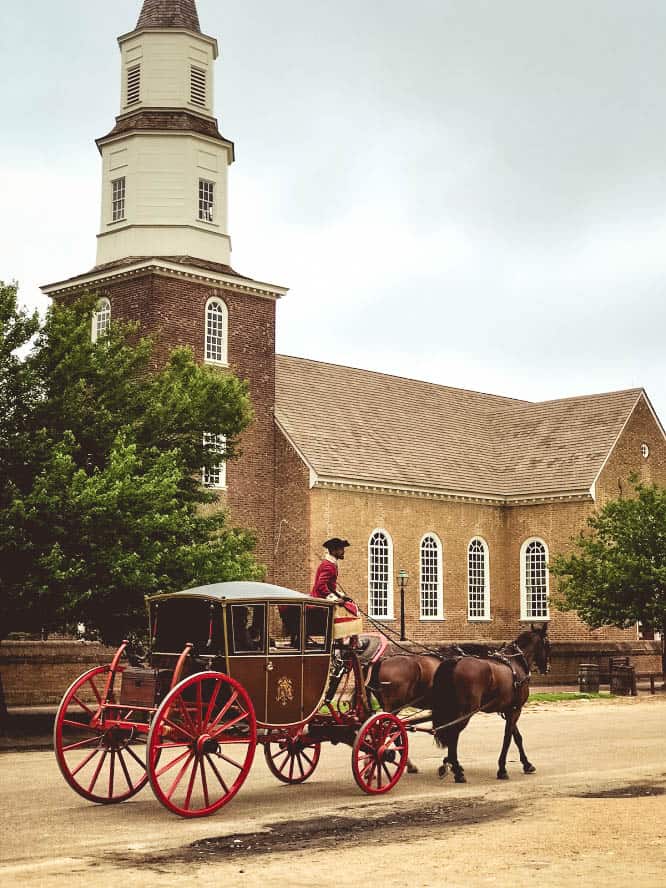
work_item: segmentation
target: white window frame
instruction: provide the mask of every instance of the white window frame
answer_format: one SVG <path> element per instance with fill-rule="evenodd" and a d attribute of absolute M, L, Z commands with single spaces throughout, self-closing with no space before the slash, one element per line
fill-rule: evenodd
<path fill-rule="evenodd" d="M 202 482 L 203 486 L 209 489 L 220 490 L 225 490 L 227 487 L 226 459 L 219 464 L 208 469 L 202 467 Z M 213 450 L 215 452 L 226 453 L 226 437 L 222 435 L 210 433 L 204 433 L 203 438 L 203 444 L 205 449 Z"/>
<path fill-rule="evenodd" d="M 370 535 L 368 541 L 368 613 L 371 618 L 384 621 L 389 621 L 394 619 L 394 580 L 393 575 L 394 571 L 393 546 L 393 542 L 390 534 L 384 528 L 375 528 Z M 373 541 L 379 534 L 383 535 L 386 541 L 387 547 L 387 573 L 388 573 L 386 585 L 386 614 L 381 614 L 376 613 L 372 606 L 373 598 L 372 594 L 373 576 L 373 556 L 372 545 Z"/>
<path fill-rule="evenodd" d="M 205 308 L 204 355 L 204 363 L 222 366 L 228 366 L 228 307 L 225 301 L 219 297 L 215 296 L 208 299 Z M 213 306 L 217 306 L 220 310 L 216 317 L 221 329 L 221 336 L 219 330 L 214 330 L 214 317 L 211 310 Z"/>
<path fill-rule="evenodd" d="M 549 572 L 548 568 L 549 560 L 549 550 L 547 544 L 542 538 L 536 537 L 531 537 L 524 541 L 520 550 L 520 583 L 521 605 L 521 621 L 546 621 L 550 620 L 550 593 Z M 537 544 L 543 547 L 546 603 L 545 615 L 535 615 L 528 612 L 527 566 L 527 550 L 533 544 Z"/>
<path fill-rule="evenodd" d="M 490 594 L 490 567 L 489 548 L 485 538 L 478 536 L 474 536 L 469 542 L 466 549 L 467 569 L 467 610 L 469 622 L 489 622 L 492 620 L 490 606 L 491 601 Z M 483 616 L 472 615 L 470 605 L 470 586 L 471 582 L 470 569 L 470 551 L 473 544 L 480 543 L 482 547 L 484 556 L 484 599 Z"/>
<path fill-rule="evenodd" d="M 199 178 L 198 191 L 198 221 L 210 224 L 215 224 L 216 192 L 216 183 L 212 180 L 203 178 Z"/>
<path fill-rule="evenodd" d="M 111 181 L 111 222 L 116 223 L 126 220 L 126 176 L 121 176 Z"/>
<path fill-rule="evenodd" d="M 441 540 L 435 532 L 428 532 L 422 537 L 419 547 L 419 619 L 426 622 L 431 621 L 440 621 L 444 619 L 443 596 L 443 553 Z M 436 556 L 436 563 L 437 579 L 435 592 L 436 594 L 436 613 L 424 615 L 424 580 L 423 563 L 424 545 L 428 540 L 432 540 L 435 544 Z"/>
<path fill-rule="evenodd" d="M 110 300 L 106 297 L 102 297 L 98 301 L 92 314 L 91 333 L 91 342 L 96 343 L 108 333 L 111 322 L 111 305 Z"/>

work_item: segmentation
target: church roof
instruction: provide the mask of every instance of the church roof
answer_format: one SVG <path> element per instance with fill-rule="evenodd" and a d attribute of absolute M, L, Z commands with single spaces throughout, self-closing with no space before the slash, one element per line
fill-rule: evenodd
<path fill-rule="evenodd" d="M 201 33 L 200 24 L 195 0 L 145 0 L 137 24 L 137 30 L 145 29 L 182 28 Z"/>
<path fill-rule="evenodd" d="M 425 382 L 287 356 L 277 356 L 276 420 L 319 478 L 325 479 L 421 489 L 503 499 L 514 499 L 589 491 L 643 391 L 639 389 L 536 403 L 448 387 Z"/>

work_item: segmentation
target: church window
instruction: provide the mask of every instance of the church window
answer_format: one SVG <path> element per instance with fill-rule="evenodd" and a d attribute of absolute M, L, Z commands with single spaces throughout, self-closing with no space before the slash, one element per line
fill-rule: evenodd
<path fill-rule="evenodd" d="M 388 534 L 382 530 L 377 530 L 370 536 L 368 552 L 369 616 L 378 619 L 393 619 L 393 559 L 392 542 Z"/>
<path fill-rule="evenodd" d="M 217 464 L 208 467 L 204 467 L 202 474 L 202 480 L 205 487 L 216 489 L 222 489 L 226 488 L 226 463 L 223 459 Z M 224 435 L 204 433 L 203 440 L 204 448 L 214 454 L 224 455 L 226 452 L 226 439 Z"/>
<path fill-rule="evenodd" d="M 92 322 L 92 341 L 96 342 L 108 334 L 110 328 L 111 318 L 111 305 L 108 298 L 101 298 L 97 303 L 96 307 L 93 313 Z"/>
<path fill-rule="evenodd" d="M 141 68 L 140 64 L 138 64 L 128 68 L 127 73 L 127 105 L 137 104 L 140 100 L 141 76 Z"/>
<path fill-rule="evenodd" d="M 207 84 L 206 71 L 195 66 L 191 66 L 191 102 L 201 107 L 205 107 L 207 102 L 206 91 L 207 93 Z"/>
<path fill-rule="evenodd" d="M 489 567 L 488 550 L 486 542 L 480 538 L 475 538 L 470 543 L 468 549 L 468 619 L 473 620 L 490 620 L 490 613 Z"/>
<path fill-rule="evenodd" d="M 548 554 L 546 544 L 537 538 L 526 541 L 521 548 L 521 619 L 525 620 L 540 619 L 549 619 L 549 580 L 547 564 L 548 560 Z"/>
<path fill-rule="evenodd" d="M 206 311 L 205 356 L 206 363 L 227 364 L 228 324 L 228 310 L 224 301 L 218 298 L 212 298 L 207 302 Z"/>
<path fill-rule="evenodd" d="M 214 200 L 215 184 L 209 180 L 199 179 L 199 220 L 207 222 L 214 222 Z"/>
<path fill-rule="evenodd" d="M 439 538 L 434 534 L 428 534 L 421 540 L 420 557 L 420 618 L 424 620 L 433 619 L 442 619 L 443 615 L 442 586 L 442 548 Z"/>
<path fill-rule="evenodd" d="M 117 222 L 125 219 L 125 209 L 126 183 L 125 176 L 112 181 L 112 221 Z"/>

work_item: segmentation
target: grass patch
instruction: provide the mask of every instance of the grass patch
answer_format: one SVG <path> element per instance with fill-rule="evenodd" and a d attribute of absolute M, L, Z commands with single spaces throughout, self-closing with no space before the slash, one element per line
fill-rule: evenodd
<path fill-rule="evenodd" d="M 531 693 L 529 698 L 528 703 L 552 702 L 557 702 L 583 700 L 610 699 L 611 697 L 610 693 L 589 693 L 567 692 L 558 692 L 552 693 L 545 692 L 541 693 Z"/>

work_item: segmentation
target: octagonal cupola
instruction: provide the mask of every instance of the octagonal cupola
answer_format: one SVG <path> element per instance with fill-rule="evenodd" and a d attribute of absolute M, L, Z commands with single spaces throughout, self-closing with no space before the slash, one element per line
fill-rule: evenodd
<path fill-rule="evenodd" d="M 97 141 L 103 160 L 102 215 L 97 254 L 97 265 L 137 256 L 188 256 L 229 264 L 231 249 L 227 217 L 227 171 L 234 158 L 233 144 L 220 134 L 214 114 L 214 66 L 218 56 L 218 42 L 201 31 L 195 0 L 145 0 L 135 29 L 119 38 L 121 57 L 121 107 L 113 131 Z"/>

